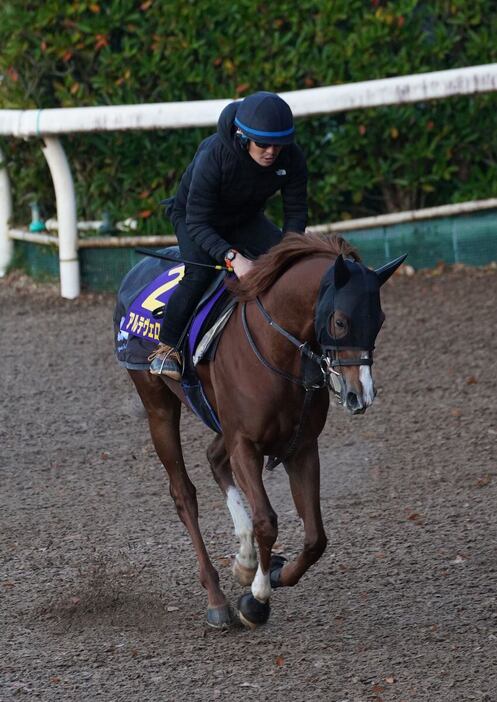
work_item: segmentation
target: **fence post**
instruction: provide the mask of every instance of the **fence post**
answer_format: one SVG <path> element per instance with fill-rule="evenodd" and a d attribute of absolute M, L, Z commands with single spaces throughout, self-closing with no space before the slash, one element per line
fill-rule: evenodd
<path fill-rule="evenodd" d="M 43 136 L 44 145 L 43 152 L 49 166 L 54 186 L 56 198 L 59 242 L 59 259 L 61 296 L 68 299 L 74 299 L 80 295 L 80 273 L 78 255 L 77 215 L 74 185 L 72 176 L 67 158 L 59 139 L 55 137 Z"/>
<path fill-rule="evenodd" d="M 13 255 L 13 249 L 14 245 L 13 241 L 9 236 L 9 227 L 12 214 L 12 200 L 10 183 L 7 172 L 3 154 L 0 148 L 0 278 L 5 275 Z"/>

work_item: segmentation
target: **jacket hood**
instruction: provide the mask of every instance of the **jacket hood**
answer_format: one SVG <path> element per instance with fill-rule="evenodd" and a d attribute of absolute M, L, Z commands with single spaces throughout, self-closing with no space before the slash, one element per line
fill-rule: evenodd
<path fill-rule="evenodd" d="M 236 144 L 234 141 L 234 136 L 236 129 L 234 124 L 234 120 L 240 101 L 236 101 L 227 105 L 222 111 L 219 117 L 217 125 L 217 132 L 224 146 L 239 156 L 239 149 L 236 148 Z"/>

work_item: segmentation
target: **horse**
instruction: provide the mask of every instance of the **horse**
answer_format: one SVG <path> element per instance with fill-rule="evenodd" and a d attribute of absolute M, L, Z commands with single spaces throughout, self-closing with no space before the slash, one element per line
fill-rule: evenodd
<path fill-rule="evenodd" d="M 294 586 L 323 553 L 327 543 L 320 507 L 320 467 L 317 442 L 327 419 L 330 391 L 351 414 L 360 414 L 373 404 L 375 393 L 372 372 L 374 342 L 384 319 L 380 301 L 380 288 L 406 257 L 400 257 L 375 271 L 364 266 L 356 250 L 341 237 L 291 234 L 255 261 L 251 274 L 225 283 L 237 302 L 211 361 L 198 364 L 197 369 L 205 394 L 218 416 L 221 429 L 207 448 L 207 459 L 214 478 L 225 497 L 240 545 L 231 570 L 241 585 L 251 588 L 240 597 L 235 613 L 221 588 L 218 572 L 210 560 L 199 526 L 196 490 L 185 468 L 180 435 L 180 412 L 185 399 L 180 383 L 142 370 L 127 370 L 145 408 L 154 448 L 169 477 L 171 495 L 178 514 L 189 533 L 198 562 L 200 582 L 207 592 L 207 623 L 214 628 L 227 628 L 238 619 L 252 630 L 268 621 L 272 590 Z M 272 467 L 281 461 L 287 473 L 295 506 L 304 526 L 304 543 L 298 556 L 292 562 L 271 552 L 278 533 L 277 517 L 264 487 L 263 475 L 265 456 Z M 245 496 L 251 514 L 244 507 L 241 492 Z"/>

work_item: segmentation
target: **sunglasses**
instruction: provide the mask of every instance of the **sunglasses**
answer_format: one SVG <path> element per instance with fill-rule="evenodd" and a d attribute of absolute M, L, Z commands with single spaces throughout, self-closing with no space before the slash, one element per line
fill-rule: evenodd
<path fill-rule="evenodd" d="M 262 143 L 255 141 L 254 140 L 254 144 L 259 148 L 263 150 L 266 150 L 272 148 L 281 149 L 283 145 L 277 144 L 270 144 Z"/>

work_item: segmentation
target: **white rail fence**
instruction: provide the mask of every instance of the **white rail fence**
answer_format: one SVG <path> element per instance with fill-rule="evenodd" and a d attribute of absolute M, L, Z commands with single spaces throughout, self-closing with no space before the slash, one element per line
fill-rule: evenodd
<path fill-rule="evenodd" d="M 80 295 L 80 281 L 78 255 L 79 248 L 76 200 L 71 170 L 59 138 L 63 134 L 81 132 L 172 129 L 215 125 L 221 110 L 232 100 L 208 100 L 190 102 L 35 110 L 0 110 L 0 135 L 17 138 L 42 138 L 42 150 L 48 164 L 54 185 L 59 232 L 56 241 L 59 247 L 61 297 L 72 299 Z M 335 113 L 349 110 L 389 105 L 397 105 L 464 95 L 497 91 L 497 63 L 478 66 L 334 86 L 280 93 L 290 105 L 296 117 Z M 10 181 L 0 151 L 0 276 L 4 275 L 11 260 L 14 238 L 27 238 L 23 233 L 11 228 L 12 204 Z M 385 223 L 385 218 L 368 218 L 351 222 L 317 227 L 320 231 L 343 231 L 347 229 L 377 226 Z M 388 216 L 390 222 L 424 218 L 445 214 L 445 208 L 431 208 L 431 214 L 404 213 Z M 495 199 L 452 207 L 454 212 L 464 212 L 495 206 Z M 405 220 L 394 219 L 400 216 Z"/>

